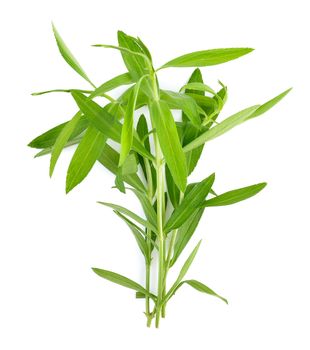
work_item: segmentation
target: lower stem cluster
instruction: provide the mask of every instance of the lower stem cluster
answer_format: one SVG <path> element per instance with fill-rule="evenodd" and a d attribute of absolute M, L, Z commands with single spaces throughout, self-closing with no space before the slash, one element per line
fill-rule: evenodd
<path fill-rule="evenodd" d="M 157 299 L 156 300 L 153 311 L 151 311 L 150 302 L 150 298 L 146 296 L 145 313 L 147 320 L 147 326 L 150 327 L 154 317 L 155 319 L 155 325 L 157 329 L 160 323 L 160 319 L 165 317 L 166 311 L 166 282 L 170 266 L 171 259 L 173 254 L 173 248 L 177 234 L 177 230 L 172 231 L 169 244 L 167 244 L 167 238 L 163 228 L 165 215 L 165 188 L 164 184 L 165 180 L 164 173 L 164 165 L 162 161 L 162 152 L 156 135 L 154 135 L 156 158 L 155 164 L 156 174 L 156 183 L 157 185 L 155 194 L 156 200 L 157 224 L 158 259 Z M 151 244 L 152 240 L 151 235 L 151 231 L 147 229 L 147 244 L 149 248 L 149 258 L 146 264 L 146 290 L 150 293 L 151 255 Z M 152 176 L 149 162 L 145 160 L 147 177 L 149 200 L 153 205 L 153 189 Z M 166 253 L 166 245 L 168 249 Z M 180 199 L 182 200 L 182 194 Z"/>

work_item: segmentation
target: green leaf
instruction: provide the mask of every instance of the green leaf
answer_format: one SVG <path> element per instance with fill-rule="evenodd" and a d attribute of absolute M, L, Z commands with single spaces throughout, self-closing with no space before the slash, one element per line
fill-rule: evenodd
<path fill-rule="evenodd" d="M 173 92 L 174 91 L 161 90 L 160 95 L 161 99 L 167 102 L 169 106 L 169 108 L 174 109 L 181 109 L 195 126 L 200 129 L 201 123 L 200 117 L 199 115 L 198 106 L 194 99 L 184 94 Z"/>
<path fill-rule="evenodd" d="M 166 182 L 169 198 L 174 208 L 176 208 L 179 204 L 180 196 L 180 192 L 178 188 L 175 184 L 173 180 L 172 176 L 168 167 L 166 165 L 165 169 L 166 175 Z"/>
<path fill-rule="evenodd" d="M 141 235 L 141 231 L 138 226 L 137 226 L 133 223 L 127 218 L 123 215 L 117 211 L 114 211 L 128 226 L 130 229 L 143 255 L 149 263 L 148 250 L 147 244 L 142 234 Z"/>
<path fill-rule="evenodd" d="M 54 34 L 57 44 L 57 45 L 62 56 L 67 63 L 82 77 L 87 81 L 94 87 L 96 87 L 94 85 L 90 80 L 87 75 L 69 49 L 59 34 L 53 23 L 52 25 Z"/>
<path fill-rule="evenodd" d="M 114 174 L 116 175 L 118 170 L 119 157 L 119 153 L 107 144 L 106 144 L 103 151 L 98 159 L 99 162 L 110 171 Z M 128 175 L 123 174 L 123 180 L 136 189 L 142 191 L 146 191 L 145 187 L 140 179 L 137 174 L 126 174 Z M 124 173 L 124 168 L 123 171 Z"/>
<path fill-rule="evenodd" d="M 68 122 L 65 122 L 45 132 L 31 141 L 28 145 L 29 147 L 41 149 L 48 148 L 54 146 L 55 143 L 59 135 L 65 126 Z M 88 120 L 86 117 L 82 116 L 79 120 L 68 140 L 69 141 L 73 140 L 76 137 L 82 133 L 87 127 L 89 123 L 88 124 Z"/>
<path fill-rule="evenodd" d="M 153 299 L 157 299 L 154 295 L 150 293 L 139 284 L 136 282 L 128 278 L 114 272 L 97 268 L 92 268 L 93 271 L 99 276 L 114 283 L 118 284 L 127 288 L 132 289 L 138 292 L 140 292 L 152 298 Z"/>
<path fill-rule="evenodd" d="M 184 198 L 180 205 L 175 209 L 170 217 L 167 222 L 163 230 L 168 233 L 173 229 L 180 227 L 186 220 L 194 214 L 198 207 L 202 205 L 206 197 L 210 191 L 215 179 L 215 174 L 212 174 L 201 182 L 196 184 Z"/>
<path fill-rule="evenodd" d="M 141 56 L 133 55 L 124 51 L 121 53 L 125 64 L 128 70 L 134 81 L 138 81 L 142 76 L 146 74 L 149 68 L 145 59 Z M 128 49 L 134 52 L 137 52 L 141 54 L 145 54 L 144 50 L 141 47 L 138 41 L 134 38 L 128 35 L 121 31 L 118 31 L 118 42 L 120 47 Z"/>
<path fill-rule="evenodd" d="M 136 189 L 143 192 L 145 188 L 142 182 L 136 173 L 137 171 L 137 164 L 135 156 L 133 154 L 128 156 L 122 167 L 122 176 L 123 180 L 132 186 Z M 106 144 L 103 151 L 97 160 L 110 171 L 116 175 L 118 170 L 119 153 L 113 149 L 113 148 Z M 83 137 L 79 136 L 69 141 L 68 141 L 64 147 L 68 147 L 79 143 Z M 52 149 L 53 148 L 49 147 L 44 149 L 35 155 L 35 157 L 39 157 L 48 154 L 52 153 Z"/>
<path fill-rule="evenodd" d="M 75 115 L 62 129 L 57 138 L 53 148 L 51 156 L 49 173 L 51 177 L 52 176 L 55 166 L 60 155 L 67 142 L 69 141 L 72 136 L 73 133 L 76 128 L 82 117 L 82 113 L 80 111 L 75 114 Z"/>
<path fill-rule="evenodd" d="M 182 267 L 178 276 L 175 282 L 168 292 L 166 296 L 166 300 L 168 301 L 178 288 L 179 285 L 185 276 L 193 261 L 197 253 L 201 243 L 201 240 L 200 240 L 187 259 Z"/>
<path fill-rule="evenodd" d="M 178 136 L 176 125 L 170 110 L 166 102 L 161 100 L 159 101 L 153 101 L 150 105 L 150 112 L 152 121 L 155 128 L 164 157 L 174 180 L 179 189 L 184 192 L 186 187 L 187 175 L 186 159 Z"/>
<path fill-rule="evenodd" d="M 144 53 L 150 60 L 152 63 L 152 58 L 149 50 L 139 37 L 137 37 L 136 41 L 139 45 L 143 51 Z"/>
<path fill-rule="evenodd" d="M 84 114 L 95 127 L 109 138 L 116 142 L 120 143 L 122 126 L 120 122 L 107 111 L 109 104 L 103 108 L 93 101 L 90 100 L 82 94 L 74 92 L 73 91 L 72 95 L 76 102 L 79 107 Z M 133 149 L 149 159 L 153 160 L 154 157 L 147 151 L 137 137 L 134 136 L 133 141 Z"/>
<path fill-rule="evenodd" d="M 197 67 L 210 66 L 219 64 L 227 62 L 233 60 L 249 53 L 254 50 L 250 48 L 226 48 L 224 49 L 217 49 L 198 51 L 183 55 L 172 60 L 163 65 L 160 69 L 171 67 Z"/>
<path fill-rule="evenodd" d="M 222 297 L 216 293 L 211 289 L 202 283 L 196 280 L 187 280 L 182 282 L 183 285 L 185 283 L 189 285 L 200 292 L 208 294 L 216 297 L 222 300 L 227 304 L 228 304 L 228 300 Z"/>
<path fill-rule="evenodd" d="M 190 175 L 196 166 L 199 159 L 202 153 L 204 145 L 201 146 L 185 154 L 187 163 L 188 175 Z M 200 130 L 195 127 L 190 124 L 192 123 L 186 123 L 183 134 L 183 146 L 192 141 L 200 134 Z M 191 75 L 188 81 L 188 84 L 195 83 L 203 83 L 203 80 L 201 72 L 199 68 L 196 68 Z M 204 91 L 200 91 L 188 89 L 186 89 L 184 93 L 194 99 L 190 94 L 191 92 L 195 96 L 199 96 L 204 97 Z M 185 123 L 189 119 L 186 113 L 182 113 L 182 119 Z M 199 105 L 198 101 L 195 101 L 198 105 L 200 107 L 205 111 L 204 106 Z"/>
<path fill-rule="evenodd" d="M 260 183 L 258 184 L 257 184 L 238 189 L 227 192 L 217 196 L 204 202 L 203 206 L 205 207 L 216 206 L 222 206 L 229 205 L 242 201 L 251 197 L 255 195 L 261 191 L 268 184 L 266 183 Z"/>
<path fill-rule="evenodd" d="M 148 96 L 145 94 L 142 87 L 139 92 L 138 95 L 136 103 L 136 110 L 142 107 L 147 105 L 149 100 Z M 129 100 L 131 97 L 132 90 L 134 89 L 134 86 L 132 86 L 126 90 L 117 100 L 122 106 L 126 106 L 129 102 Z"/>
<path fill-rule="evenodd" d="M 50 147 L 42 149 L 42 150 L 36 154 L 35 154 L 34 158 L 40 157 L 51 153 L 53 148 L 51 147 Z M 70 146 L 78 144 L 81 141 L 82 137 L 83 136 L 77 136 L 77 137 L 67 142 L 64 148 L 70 147 Z"/>
<path fill-rule="evenodd" d="M 207 114 L 211 114 L 216 108 L 217 107 L 217 103 L 215 99 L 211 97 L 197 94 L 197 93 L 186 92 L 186 94 L 195 100 L 199 107 L 200 106 L 205 112 L 206 110 Z"/>
<path fill-rule="evenodd" d="M 194 140 L 188 144 L 183 148 L 184 152 L 187 152 L 225 133 L 248 119 L 259 107 L 259 104 L 254 106 L 250 107 L 243 110 L 227 118 L 223 121 L 212 128 L 208 130 L 199 136 Z"/>
<path fill-rule="evenodd" d="M 139 191 L 134 189 L 131 189 L 137 197 L 139 200 L 141 204 L 146 217 L 149 222 L 155 227 L 157 226 L 157 217 L 156 212 L 145 193 Z"/>
<path fill-rule="evenodd" d="M 148 126 L 146 118 L 144 114 L 141 114 L 138 120 L 137 127 L 137 132 L 141 141 L 144 145 L 146 149 L 150 152 L 150 150 L 149 133 Z"/>
<path fill-rule="evenodd" d="M 59 92 L 72 93 L 70 92 L 77 91 L 83 93 L 91 94 L 94 91 L 90 90 L 74 89 L 52 89 L 54 90 L 50 90 L 39 92 L 35 92 L 30 95 L 35 96 L 37 96 L 50 93 Z"/>
<path fill-rule="evenodd" d="M 283 99 L 292 89 L 293 88 L 290 88 L 267 102 L 260 106 L 248 119 L 251 119 L 257 117 L 266 112 Z"/>
<path fill-rule="evenodd" d="M 118 169 L 118 171 L 115 178 L 115 185 L 118 190 L 123 193 L 126 193 L 124 181 L 123 182 L 122 170 L 120 166 Z"/>
<path fill-rule="evenodd" d="M 200 82 L 190 82 L 182 87 L 180 91 L 181 92 L 188 90 L 193 90 L 197 91 L 208 92 L 214 95 L 216 94 L 214 90 L 212 88 L 205 84 Z"/>
<path fill-rule="evenodd" d="M 120 75 L 119 75 L 107 81 L 101 85 L 97 88 L 91 93 L 90 98 L 95 98 L 93 97 L 101 96 L 107 92 L 123 85 L 133 84 L 133 81 L 130 74 L 129 73 L 125 73 Z"/>
<path fill-rule="evenodd" d="M 151 132 L 149 132 L 146 117 L 142 114 L 141 114 L 138 121 L 137 126 L 137 133 L 140 139 L 147 151 L 151 152 L 150 143 L 150 137 L 149 137 Z M 149 162 L 150 167 L 151 171 L 151 179 L 153 191 L 155 194 L 156 188 L 156 172 L 153 163 L 138 154 L 138 159 L 142 169 L 145 179 L 148 179 L 147 171 L 146 169 L 147 163 L 145 162 Z"/>
<path fill-rule="evenodd" d="M 104 205 L 113 209 L 127 216 L 128 216 L 140 224 L 149 229 L 155 232 L 157 232 L 157 231 L 156 227 L 146 220 L 142 218 L 128 209 L 126 208 L 112 203 L 102 202 L 98 201 L 97 203 Z"/>
<path fill-rule="evenodd" d="M 172 267 L 179 257 L 189 241 L 194 233 L 196 229 L 203 214 L 204 210 L 203 208 L 199 209 L 196 209 L 196 210 L 184 223 L 178 230 L 176 240 L 174 246 L 174 251 L 173 256 L 170 262 L 170 267 Z"/>
<path fill-rule="evenodd" d="M 138 120 L 137 127 L 136 126 L 137 132 L 137 133 L 141 141 L 144 145 L 147 150 L 150 151 L 150 146 L 148 134 L 148 127 L 146 119 L 144 115 L 145 114 L 141 114 Z M 147 177 L 146 169 L 144 161 L 144 158 L 138 154 L 138 159 L 143 171 L 144 176 Z"/>
<path fill-rule="evenodd" d="M 126 159 L 122 166 L 122 175 L 128 175 L 136 173 L 138 171 L 138 167 L 135 155 L 133 154 L 129 154 L 129 155 Z"/>
<path fill-rule="evenodd" d="M 137 98 L 142 80 L 146 76 L 143 76 L 135 85 L 128 102 L 125 113 L 124 118 L 124 122 L 122 127 L 121 138 L 121 148 L 119 166 L 123 164 L 131 149 L 133 141 L 134 129 L 134 124 L 133 126 L 134 118 L 134 113 L 136 105 Z"/>
<path fill-rule="evenodd" d="M 185 153 L 186 157 L 188 173 L 189 176 L 192 173 L 196 166 L 199 160 L 203 150 L 204 145 L 201 145 L 193 150 Z M 197 128 L 196 128 L 190 123 L 186 123 L 186 125 L 184 129 L 183 138 L 183 143 L 181 144 L 185 145 L 196 139 L 205 129 L 205 127 L 203 127 L 200 132 Z"/>
<path fill-rule="evenodd" d="M 88 174 L 92 168 L 94 164 L 102 152 L 106 143 L 107 137 L 99 131 L 94 127 L 90 126 L 87 130 L 75 152 L 72 158 L 68 169 L 66 181 L 66 194 L 70 191 L 82 181 Z"/>

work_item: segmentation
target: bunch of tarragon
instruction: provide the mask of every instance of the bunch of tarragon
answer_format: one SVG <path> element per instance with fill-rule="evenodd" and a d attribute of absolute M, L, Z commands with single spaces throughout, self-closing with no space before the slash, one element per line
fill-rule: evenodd
<path fill-rule="evenodd" d="M 265 103 L 246 108 L 221 121 L 219 115 L 227 99 L 227 88 L 221 81 L 217 91 L 204 83 L 199 67 L 218 65 L 235 59 L 254 51 L 249 48 L 231 48 L 197 51 L 175 58 L 155 70 L 150 52 L 142 40 L 118 31 L 118 46 L 108 45 L 93 45 L 119 50 L 128 71 L 96 87 L 79 64 L 53 25 L 53 30 L 60 53 L 69 65 L 91 85 L 90 90 L 72 89 L 59 89 L 32 94 L 37 95 L 58 91 L 69 93 L 76 103 L 77 111 L 73 118 L 47 131 L 30 142 L 29 146 L 41 150 L 36 157 L 51 153 L 50 168 L 51 177 L 57 161 L 64 148 L 76 145 L 67 173 L 66 186 L 67 193 L 84 180 L 97 160 L 115 175 L 115 187 L 122 192 L 131 191 L 139 200 L 144 212 L 144 218 L 120 205 L 103 202 L 97 202 L 113 209 L 114 213 L 125 222 L 132 233 L 145 260 L 145 286 L 114 272 L 93 267 L 94 272 L 101 277 L 135 291 L 136 297 L 145 299 L 145 315 L 149 327 L 155 317 L 156 328 L 165 314 L 167 303 L 182 285 L 186 284 L 201 292 L 226 300 L 200 281 L 184 278 L 200 247 L 200 241 L 185 261 L 173 285 L 167 285 L 167 275 L 190 240 L 204 212 L 208 207 L 228 205 L 244 200 L 256 194 L 265 187 L 267 183 L 261 183 L 219 194 L 214 192 L 215 173 L 196 183 L 189 183 L 188 178 L 195 168 L 206 143 L 244 122 L 259 116 L 267 111 L 282 99 L 291 89 L 284 92 Z M 171 67 L 195 67 L 188 81 L 177 92 L 160 88 L 157 71 Z M 111 90 L 128 85 L 127 89 L 116 99 L 107 94 Z M 152 291 L 150 285 L 152 271 L 156 271 L 157 290 Z M 178 110 L 181 115 L 180 122 L 173 119 Z M 156 269 L 151 267 L 154 260 L 157 264 Z M 117 150 L 116 143 L 120 145 Z"/>

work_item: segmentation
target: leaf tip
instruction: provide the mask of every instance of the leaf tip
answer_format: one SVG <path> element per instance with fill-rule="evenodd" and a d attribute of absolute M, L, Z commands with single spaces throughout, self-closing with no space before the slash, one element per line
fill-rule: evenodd
<path fill-rule="evenodd" d="M 228 305 L 229 304 L 227 299 L 223 298 L 220 298 Z"/>
<path fill-rule="evenodd" d="M 99 271 L 100 269 L 93 267 L 91 268 L 94 273 L 98 275 L 99 275 Z"/>
<path fill-rule="evenodd" d="M 55 25 L 53 21 L 51 21 L 51 24 L 54 35 L 57 36 L 58 34 L 58 32 Z"/>
<path fill-rule="evenodd" d="M 288 94 L 293 88 L 294 87 L 292 87 L 288 88 L 286 91 L 285 90 L 283 94 L 284 96 Z"/>
<path fill-rule="evenodd" d="M 265 188 L 267 186 L 267 182 L 264 182 L 260 184 L 261 186 L 261 190 Z"/>
<path fill-rule="evenodd" d="M 33 140 L 31 141 L 27 144 L 27 147 L 35 148 L 33 145 L 35 144 L 33 142 L 35 141 Z"/>

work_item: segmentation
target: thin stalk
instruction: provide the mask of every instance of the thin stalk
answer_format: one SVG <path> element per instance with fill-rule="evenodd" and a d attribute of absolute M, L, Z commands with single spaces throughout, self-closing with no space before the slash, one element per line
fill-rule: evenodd
<path fill-rule="evenodd" d="M 156 306 L 155 325 L 158 329 L 161 315 L 162 300 L 164 300 L 165 296 L 163 293 L 163 281 L 165 270 L 165 237 L 163 229 L 163 219 L 165 215 L 164 200 L 164 166 L 162 160 L 163 156 L 159 141 L 156 133 L 154 134 L 155 154 L 155 163 L 157 183 L 156 195 L 157 203 L 157 221 L 158 255 L 159 253 L 158 262 L 158 278 L 157 299 Z M 154 99 L 158 101 L 160 99 L 159 95 L 159 91 L 157 82 L 157 78 L 155 72 L 151 76 L 153 92 Z"/>
<path fill-rule="evenodd" d="M 150 284 L 151 252 L 151 230 L 147 229 L 146 239 L 148 255 L 146 263 L 146 289 L 149 293 L 150 291 Z M 153 194 L 153 184 L 151 170 L 150 164 L 148 160 L 144 158 L 144 162 L 146 170 L 148 189 L 148 198 L 151 204 L 152 204 Z M 145 307 L 145 311 L 147 318 L 147 326 L 150 327 L 151 323 L 153 317 L 150 314 L 150 299 L 147 295 L 144 302 L 146 302 Z"/>
<path fill-rule="evenodd" d="M 164 284 L 165 291 L 166 293 L 166 281 L 170 267 L 170 261 L 171 261 L 175 243 L 176 237 L 177 237 L 178 229 L 176 229 L 172 231 L 170 243 L 169 244 L 167 256 L 165 264 Z M 164 302 L 162 306 L 162 316 L 164 319 L 166 312 L 166 302 Z M 180 192 L 180 198 L 179 202 L 181 202 L 183 200 L 184 196 L 183 192 Z"/>
<path fill-rule="evenodd" d="M 156 162 L 157 184 L 157 220 L 158 242 L 159 253 L 158 272 L 158 287 L 157 296 L 155 327 L 158 328 L 161 314 L 162 299 L 164 298 L 163 293 L 163 286 L 164 266 L 164 262 L 165 258 L 164 253 L 164 244 L 165 244 L 163 228 L 163 205 L 164 188 L 163 177 L 163 167 L 161 163 L 162 154 L 157 135 L 155 135 L 154 138 L 155 142 Z"/>

